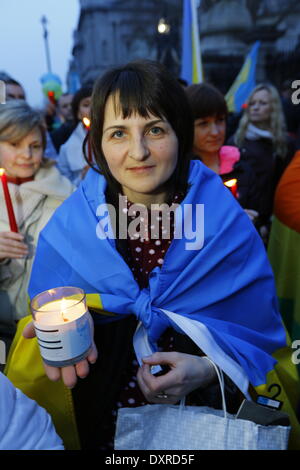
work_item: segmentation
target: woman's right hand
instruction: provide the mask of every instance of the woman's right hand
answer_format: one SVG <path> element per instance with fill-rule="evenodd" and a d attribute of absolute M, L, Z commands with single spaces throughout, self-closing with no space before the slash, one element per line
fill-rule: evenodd
<path fill-rule="evenodd" d="M 157 352 L 147 357 L 143 358 L 143 365 L 139 369 L 137 375 L 138 384 L 147 401 L 154 403 L 175 404 L 192 391 L 198 388 L 206 388 L 216 381 L 217 377 L 214 367 L 205 357 L 197 356 L 173 351 L 171 352 Z M 151 373 L 151 367 L 155 365 L 167 365 L 170 370 L 165 374 L 156 376 Z"/>
<path fill-rule="evenodd" d="M 71 389 L 75 386 L 77 381 L 77 377 L 84 379 L 89 373 L 89 363 L 93 365 L 96 361 L 98 356 L 97 348 L 93 340 L 88 356 L 84 359 L 76 364 L 60 368 L 51 366 L 43 362 L 44 367 L 46 374 L 51 381 L 57 381 L 61 379 L 64 382 L 65 386 Z M 28 339 L 32 339 L 36 336 L 33 322 L 31 322 L 23 329 L 23 336 Z M 93 338 L 94 332 L 94 328 L 93 319 L 89 313 L 89 319 L 91 327 Z"/>
<path fill-rule="evenodd" d="M 13 259 L 24 258 L 28 253 L 28 246 L 23 242 L 24 238 L 22 234 L 14 232 L 8 231 L 10 232 L 0 232 L 0 262 L 4 259 Z"/>

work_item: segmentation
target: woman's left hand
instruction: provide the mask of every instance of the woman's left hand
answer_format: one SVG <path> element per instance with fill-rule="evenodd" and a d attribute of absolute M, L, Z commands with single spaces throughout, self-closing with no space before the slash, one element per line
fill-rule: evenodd
<path fill-rule="evenodd" d="M 177 352 L 157 352 L 150 356 L 143 359 L 143 366 L 139 368 L 137 375 L 138 383 L 146 399 L 150 402 L 155 403 L 174 404 L 192 391 L 200 387 L 204 388 L 213 383 L 216 378 L 216 373 L 212 364 L 206 358 Z M 158 365 L 167 365 L 171 370 L 164 375 L 154 376 L 151 372 L 151 366 Z"/>
<path fill-rule="evenodd" d="M 55 382 L 61 380 L 62 380 L 66 387 L 72 389 L 76 385 L 78 377 L 84 379 L 89 373 L 89 364 L 93 364 L 96 362 L 98 355 L 97 349 L 93 340 L 91 347 L 86 358 L 73 365 L 62 367 L 54 367 L 49 365 L 44 362 L 43 363 L 46 375 L 50 380 Z M 28 339 L 33 339 L 36 335 L 35 330 L 33 322 L 28 323 L 23 330 L 23 336 Z M 92 318 L 90 314 L 88 314 L 92 332 L 92 337 L 94 333 L 94 326 Z"/>

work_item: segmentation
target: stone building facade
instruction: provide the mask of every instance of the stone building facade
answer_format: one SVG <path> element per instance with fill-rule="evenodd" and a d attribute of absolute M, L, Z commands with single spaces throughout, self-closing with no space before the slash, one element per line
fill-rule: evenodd
<path fill-rule="evenodd" d="M 300 0 L 223 0 L 202 0 L 198 10 L 201 40 L 202 55 L 206 79 L 218 86 L 222 91 L 226 92 L 236 76 L 251 45 L 258 39 L 262 42 L 258 64 L 257 77 L 259 81 L 266 80 L 272 81 L 278 86 L 286 79 L 300 79 Z M 73 75 L 79 74 L 81 83 L 92 81 L 110 67 L 139 58 L 147 58 L 161 60 L 175 75 L 180 76 L 182 11 L 182 0 L 79 0 L 81 8 L 80 18 L 74 36 L 73 58 L 69 72 L 69 83 Z M 171 30 L 166 34 L 159 34 L 157 30 L 158 21 L 164 17 Z"/>
<path fill-rule="evenodd" d="M 286 80 L 300 78 L 300 0 L 202 0 L 200 12 L 201 30 L 201 43 L 206 73 L 209 79 L 225 92 L 233 81 L 239 71 L 245 56 L 256 39 L 261 41 L 257 70 L 257 81 L 271 81 L 278 87 Z"/>
<path fill-rule="evenodd" d="M 99 75 L 112 66 L 130 61 L 135 59 L 144 58 L 159 60 L 163 57 L 167 63 L 169 52 L 164 50 L 170 44 L 169 37 L 161 38 L 157 30 L 157 23 L 164 13 L 172 24 L 172 29 L 169 35 L 174 45 L 173 60 L 174 64 L 170 62 L 171 68 L 176 64 L 178 69 L 180 61 L 177 49 L 179 42 L 178 33 L 181 14 L 181 2 L 177 0 L 163 2 L 155 0 L 80 0 L 81 10 L 78 26 L 74 34 L 73 61 L 70 67 L 70 71 L 78 71 L 82 82 L 92 81 Z M 177 72 L 176 65 L 173 72 Z"/>

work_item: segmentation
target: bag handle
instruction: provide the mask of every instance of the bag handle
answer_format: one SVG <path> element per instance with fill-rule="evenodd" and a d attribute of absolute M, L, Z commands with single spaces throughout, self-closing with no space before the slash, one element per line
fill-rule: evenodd
<path fill-rule="evenodd" d="M 204 358 L 208 360 L 213 366 L 216 372 L 218 379 L 221 391 L 222 401 L 222 406 L 224 414 L 224 418 L 227 419 L 227 410 L 225 396 L 224 387 L 225 389 L 224 383 L 224 379 L 223 372 L 211 359 L 206 356 L 201 357 Z M 185 397 L 183 397 L 180 402 L 180 403 L 179 407 L 181 411 L 185 405 Z"/>
<path fill-rule="evenodd" d="M 203 358 L 207 359 L 214 367 L 218 378 L 221 391 L 222 401 L 222 405 L 224 414 L 224 418 L 227 419 L 227 409 L 225 397 L 225 393 L 224 389 L 225 389 L 224 379 L 223 372 L 211 359 L 206 356 L 203 356 Z"/>

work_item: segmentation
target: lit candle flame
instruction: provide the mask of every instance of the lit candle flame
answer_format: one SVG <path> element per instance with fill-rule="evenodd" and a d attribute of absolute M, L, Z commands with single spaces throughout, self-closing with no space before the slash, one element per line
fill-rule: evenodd
<path fill-rule="evenodd" d="M 89 129 L 90 129 L 91 122 L 89 118 L 85 117 L 83 118 L 83 122 L 86 128 Z"/>
<path fill-rule="evenodd" d="M 238 179 L 234 178 L 229 180 L 225 182 L 224 181 L 224 185 L 230 188 L 236 185 L 237 184 L 237 180 Z"/>
<path fill-rule="evenodd" d="M 0 176 L 2 176 L 5 172 L 6 171 L 2 168 L 0 168 Z"/>
<path fill-rule="evenodd" d="M 66 299 L 64 297 L 61 302 L 61 313 L 63 321 L 65 322 L 69 321 L 68 318 L 65 317 L 66 313 L 64 311 L 67 307 L 66 303 Z"/>

